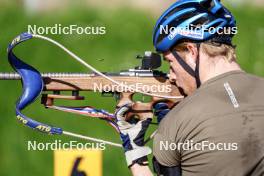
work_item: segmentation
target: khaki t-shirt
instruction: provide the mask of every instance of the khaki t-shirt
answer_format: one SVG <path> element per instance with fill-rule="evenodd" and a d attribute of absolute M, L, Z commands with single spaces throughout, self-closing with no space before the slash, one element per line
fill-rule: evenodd
<path fill-rule="evenodd" d="M 154 140 L 154 155 L 160 164 L 167 166 L 181 166 L 183 176 L 217 176 L 264 175 L 264 79 L 241 71 L 233 71 L 218 76 L 209 80 L 205 83 L 190 96 L 186 98 L 173 109 L 168 114 L 161 122 Z"/>

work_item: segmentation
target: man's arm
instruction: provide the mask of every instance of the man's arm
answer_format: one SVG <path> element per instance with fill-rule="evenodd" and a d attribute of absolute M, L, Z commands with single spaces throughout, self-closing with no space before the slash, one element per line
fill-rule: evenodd
<path fill-rule="evenodd" d="M 130 171 L 131 170 L 133 176 L 153 176 L 153 175 L 149 167 L 147 166 L 142 166 L 138 164 L 134 164 L 134 165 L 130 167 Z"/>
<path fill-rule="evenodd" d="M 156 164 L 156 165 L 154 164 L 155 169 L 157 173 L 157 175 L 172 176 L 181 176 L 181 170 L 180 166 L 170 167 L 163 166 L 157 163 Z M 133 176 L 153 176 L 153 175 L 149 167 L 147 166 L 143 166 L 136 164 L 134 164 L 130 169 L 132 173 Z"/>
<path fill-rule="evenodd" d="M 126 113 L 130 110 L 131 105 L 127 104 L 118 109 L 115 114 L 117 122 L 120 132 L 120 136 L 122 140 L 127 164 L 131 171 L 134 176 L 145 175 L 147 176 L 152 175 L 151 171 L 148 167 L 148 160 L 147 156 L 153 151 L 147 146 L 144 146 L 145 143 L 144 140 L 145 133 L 151 122 L 152 118 L 152 113 L 146 113 L 145 112 L 146 116 L 145 120 L 141 120 L 137 122 L 127 122 L 125 117 Z"/>
<path fill-rule="evenodd" d="M 136 124 L 131 124 L 125 121 L 124 115 L 129 109 L 129 105 L 125 105 L 117 110 L 116 113 L 117 123 L 119 126 L 121 138 L 123 142 L 123 146 L 125 150 L 125 152 L 127 163 L 131 171 L 133 176 L 151 176 L 153 175 L 149 167 L 148 168 L 147 156 L 149 153 L 148 147 L 144 147 L 144 136 L 147 129 L 151 121 L 150 117 L 153 115 L 150 113 L 145 114 L 147 120 L 140 121 Z M 158 103 L 154 108 L 154 113 L 158 118 L 159 123 L 163 118 L 169 111 L 167 104 L 163 103 Z M 166 170 L 173 171 L 175 170 L 170 168 L 164 167 L 156 168 L 155 167 L 155 171 L 159 171 L 157 175 L 169 173 Z M 154 167 L 157 166 L 158 162 L 154 162 Z M 160 170 L 163 172 L 159 172 Z M 177 175 L 172 175 L 175 176 Z"/>

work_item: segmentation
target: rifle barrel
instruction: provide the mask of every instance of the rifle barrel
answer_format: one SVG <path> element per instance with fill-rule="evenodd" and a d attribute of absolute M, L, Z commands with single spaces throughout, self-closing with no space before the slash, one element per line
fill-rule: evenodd
<path fill-rule="evenodd" d="M 48 72 L 50 73 L 41 73 L 41 76 L 45 78 L 45 77 L 54 78 L 75 77 L 82 77 L 93 76 L 96 74 L 82 73 L 68 73 L 64 72 L 60 73 L 52 72 Z M 18 74 L 14 72 L 5 72 L 3 73 L 4 72 L 0 73 L 0 80 L 20 80 L 21 78 L 22 77 Z"/>
<path fill-rule="evenodd" d="M 94 91 L 103 92 L 103 87 L 105 87 L 113 92 L 120 92 L 120 87 L 116 86 L 110 81 L 94 73 L 69 73 L 63 72 L 59 73 L 53 72 L 48 73 L 41 73 L 45 85 L 44 90 L 47 91 Z M 159 76 L 154 75 L 152 76 L 148 73 L 140 75 L 137 75 L 137 71 L 133 73 L 136 73 L 132 75 L 133 72 L 118 72 L 116 73 L 104 73 L 109 76 L 110 76 L 115 80 L 128 86 L 132 85 L 137 86 L 135 85 L 154 86 L 152 85 L 161 86 L 171 85 L 170 81 L 165 77 L 163 75 Z M 14 72 L 0 72 L 0 80 L 21 80 L 21 76 Z M 172 86 L 170 92 L 167 92 L 167 89 L 163 87 L 162 90 L 161 95 L 166 95 L 170 96 L 179 95 L 181 94 L 176 86 Z M 126 89 L 123 90 L 126 92 Z"/>

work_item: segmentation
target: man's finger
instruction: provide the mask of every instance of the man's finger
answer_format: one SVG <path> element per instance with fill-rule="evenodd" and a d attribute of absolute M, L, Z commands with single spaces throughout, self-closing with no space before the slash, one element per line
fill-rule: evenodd
<path fill-rule="evenodd" d="M 132 104 L 130 103 L 128 104 L 126 104 L 122 106 L 118 109 L 116 111 L 115 115 L 117 119 L 117 121 L 125 121 L 125 115 L 129 110 L 130 109 L 131 109 Z"/>

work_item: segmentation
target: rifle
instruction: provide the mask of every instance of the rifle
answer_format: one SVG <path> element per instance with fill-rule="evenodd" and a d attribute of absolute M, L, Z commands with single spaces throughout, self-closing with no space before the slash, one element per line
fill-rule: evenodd
<path fill-rule="evenodd" d="M 39 95 L 41 95 L 41 102 L 45 108 L 53 109 L 102 119 L 106 121 L 119 132 L 118 126 L 115 122 L 115 115 L 102 109 L 97 109 L 91 106 L 79 107 L 60 106 L 55 104 L 55 99 L 70 100 L 83 100 L 86 98 L 80 95 L 80 91 L 88 91 L 101 92 L 103 96 L 114 96 L 117 100 L 117 107 L 127 104 L 132 104 L 131 110 L 126 116 L 128 120 L 133 117 L 143 120 L 144 113 L 152 113 L 153 107 L 159 102 L 167 103 L 169 108 L 173 108 L 178 103 L 182 96 L 177 86 L 169 81 L 167 74 L 157 70 L 161 65 L 161 58 L 159 54 L 149 52 L 145 52 L 144 56 L 138 56 L 137 58 L 142 59 L 141 66 L 115 73 L 102 73 L 97 70 L 85 62 L 76 55 L 57 42 L 49 38 L 43 36 L 26 33 L 22 33 L 12 41 L 8 48 L 8 59 L 10 64 L 17 73 L 0 73 L 0 80 L 21 80 L 23 85 L 23 93 L 16 105 L 16 111 L 17 119 L 25 125 L 44 133 L 52 134 L 63 134 L 80 138 L 108 144 L 120 147 L 120 144 L 110 142 L 81 135 L 65 131 L 60 128 L 38 122 L 20 112 L 36 100 Z M 46 40 L 58 46 L 82 64 L 94 72 L 89 73 L 39 73 L 36 69 L 17 58 L 12 49 L 17 45 L 32 38 L 38 38 Z M 133 101 L 133 96 L 138 92 L 152 97 L 149 102 Z M 65 94 L 61 94 L 62 91 L 71 92 L 71 95 Z"/>

